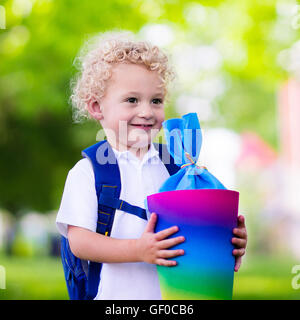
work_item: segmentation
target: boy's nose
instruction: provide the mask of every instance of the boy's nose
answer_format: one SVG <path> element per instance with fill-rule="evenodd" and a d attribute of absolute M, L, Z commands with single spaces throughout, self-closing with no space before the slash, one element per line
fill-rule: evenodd
<path fill-rule="evenodd" d="M 152 107 L 147 103 L 143 103 L 145 104 L 141 104 L 139 110 L 139 117 L 148 118 L 152 118 L 154 115 Z"/>

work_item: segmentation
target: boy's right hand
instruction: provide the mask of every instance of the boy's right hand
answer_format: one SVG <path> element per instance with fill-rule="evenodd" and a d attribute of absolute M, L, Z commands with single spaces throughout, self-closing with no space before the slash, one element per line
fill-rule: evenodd
<path fill-rule="evenodd" d="M 154 233 L 155 226 L 157 221 L 157 215 L 154 213 L 152 213 L 149 220 L 147 225 L 140 239 L 137 240 L 137 248 L 139 257 L 141 261 L 153 264 L 164 266 L 175 266 L 177 261 L 167 260 L 167 259 L 182 255 L 184 254 L 184 250 L 180 249 L 174 250 L 169 250 L 167 249 L 176 245 L 185 241 L 185 237 L 181 236 L 169 239 L 165 239 L 175 233 L 180 229 L 176 226 L 168 228 L 156 233 Z"/>

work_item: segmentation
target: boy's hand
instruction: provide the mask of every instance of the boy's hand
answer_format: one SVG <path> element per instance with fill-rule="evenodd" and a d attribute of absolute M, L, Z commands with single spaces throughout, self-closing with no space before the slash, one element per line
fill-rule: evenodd
<path fill-rule="evenodd" d="M 242 258 L 242 257 L 245 253 L 246 246 L 247 244 L 247 233 L 245 224 L 245 220 L 244 216 L 240 215 L 241 216 L 238 216 L 238 227 L 233 229 L 233 233 L 236 237 L 232 237 L 232 242 L 236 247 L 237 248 L 233 250 L 233 254 L 235 257 L 235 266 L 234 270 L 236 273 L 239 269 L 241 264 Z"/>
<path fill-rule="evenodd" d="M 167 260 L 167 259 L 182 255 L 184 254 L 184 250 L 180 249 L 174 250 L 169 250 L 167 249 L 182 242 L 186 239 L 182 236 L 178 237 L 169 239 L 165 239 L 179 230 L 177 226 L 172 227 L 161 231 L 154 234 L 155 225 L 157 221 L 157 215 L 154 213 L 152 213 L 149 220 L 147 225 L 140 239 L 137 240 L 137 248 L 139 257 L 141 261 L 153 264 L 164 266 L 175 266 L 177 261 Z"/>

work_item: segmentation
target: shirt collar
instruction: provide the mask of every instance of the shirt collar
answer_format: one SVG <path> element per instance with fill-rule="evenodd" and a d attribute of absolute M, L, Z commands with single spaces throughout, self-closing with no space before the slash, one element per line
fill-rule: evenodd
<path fill-rule="evenodd" d="M 122 151 L 120 151 L 112 147 L 113 150 L 117 159 L 117 160 L 122 159 L 138 161 L 142 163 L 144 163 L 148 161 L 152 158 L 159 158 L 159 153 L 154 146 L 152 142 L 150 146 L 150 147 L 146 154 L 144 156 L 142 160 L 139 160 L 133 153 L 128 150 Z"/>

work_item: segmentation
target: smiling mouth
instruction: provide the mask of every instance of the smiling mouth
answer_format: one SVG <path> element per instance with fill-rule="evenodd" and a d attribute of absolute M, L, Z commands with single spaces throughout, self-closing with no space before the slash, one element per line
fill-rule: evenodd
<path fill-rule="evenodd" d="M 155 125 L 153 124 L 131 124 L 133 127 L 141 129 L 148 131 Z"/>

